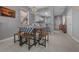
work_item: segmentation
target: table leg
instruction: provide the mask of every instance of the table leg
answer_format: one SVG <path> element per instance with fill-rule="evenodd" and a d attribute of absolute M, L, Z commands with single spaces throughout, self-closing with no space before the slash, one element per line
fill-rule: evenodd
<path fill-rule="evenodd" d="M 22 37 L 20 35 L 19 44 L 21 47 L 22 45 Z"/>

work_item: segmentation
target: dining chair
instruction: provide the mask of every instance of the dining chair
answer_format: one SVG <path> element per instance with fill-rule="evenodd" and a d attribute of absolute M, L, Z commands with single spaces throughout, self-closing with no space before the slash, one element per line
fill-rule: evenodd
<path fill-rule="evenodd" d="M 39 40 L 38 38 L 39 45 L 45 46 L 46 48 L 46 41 L 48 41 L 48 38 L 47 38 L 49 34 L 49 33 L 42 28 L 38 29 L 37 31 L 39 34 Z"/>
<path fill-rule="evenodd" d="M 24 44 L 27 44 L 28 46 L 28 50 L 30 50 L 30 49 L 34 44 L 35 43 L 34 38 L 33 28 L 29 27 L 30 28 L 25 28 L 21 29 L 21 32 L 24 32 L 24 34 L 20 36 L 20 42 L 21 42 L 23 43 L 22 44 L 20 43 L 21 46 Z M 23 37 L 25 40 L 26 41 L 22 42 Z"/>
<path fill-rule="evenodd" d="M 20 35 L 23 35 L 25 33 L 23 32 L 18 32 L 14 33 L 14 43 L 15 43 L 17 42 L 15 41 L 19 41 L 20 37 Z M 16 38 L 16 36 L 18 36 L 18 40 Z"/>

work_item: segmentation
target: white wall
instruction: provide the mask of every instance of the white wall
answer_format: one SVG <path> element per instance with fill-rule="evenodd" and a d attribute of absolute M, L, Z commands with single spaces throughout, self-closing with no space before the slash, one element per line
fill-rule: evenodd
<path fill-rule="evenodd" d="M 71 37 L 72 35 L 72 9 L 70 9 L 67 13 L 66 15 L 67 19 L 66 17 L 67 23 L 67 32 Z"/>
<path fill-rule="evenodd" d="M 74 36 L 74 39 L 76 39 L 79 42 L 79 9 L 78 10 L 77 9 L 72 9 L 73 13 L 72 13 L 72 19 L 74 19 L 72 20 L 72 35 Z M 78 7 L 79 8 L 79 7 Z"/>
<path fill-rule="evenodd" d="M 16 17 L 14 18 L 8 17 L 0 16 L 0 39 L 2 39 L 10 37 L 14 34 L 15 31 L 16 33 L 17 27 L 18 26 L 20 25 L 19 20 L 20 20 L 19 13 L 20 15 L 19 11 L 19 7 L 11 6 L 6 6 L 9 8 L 16 11 Z"/>
<path fill-rule="evenodd" d="M 65 15 L 63 15 L 62 18 L 62 23 L 63 25 L 66 24 L 66 20 L 67 20 Z"/>
<path fill-rule="evenodd" d="M 78 9 L 72 8 L 72 7 L 68 9 L 70 10 L 68 10 L 66 15 L 67 19 L 67 32 L 72 38 L 78 42 L 79 42 L 79 6 Z"/>

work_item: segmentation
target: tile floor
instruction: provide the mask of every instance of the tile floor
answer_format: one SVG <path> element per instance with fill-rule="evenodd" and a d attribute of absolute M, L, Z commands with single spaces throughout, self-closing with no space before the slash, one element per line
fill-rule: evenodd
<path fill-rule="evenodd" d="M 50 35 L 49 43 L 48 41 L 47 46 L 46 48 L 38 45 L 36 47 L 32 47 L 30 51 L 28 51 L 27 45 L 22 45 L 24 46 L 20 47 L 18 42 L 14 44 L 13 39 L 14 38 L 7 39 L 2 41 L 1 39 L 0 44 L 0 52 L 78 52 L 79 50 L 79 43 L 75 41 L 70 37 L 68 35 L 58 31 L 55 32 Z"/>

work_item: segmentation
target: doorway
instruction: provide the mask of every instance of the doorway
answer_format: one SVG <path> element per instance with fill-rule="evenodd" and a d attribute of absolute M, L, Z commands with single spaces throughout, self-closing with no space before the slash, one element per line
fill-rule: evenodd
<path fill-rule="evenodd" d="M 54 29 L 57 31 L 59 31 L 59 27 L 61 23 L 62 25 L 62 16 L 60 15 L 56 16 L 54 16 Z"/>

